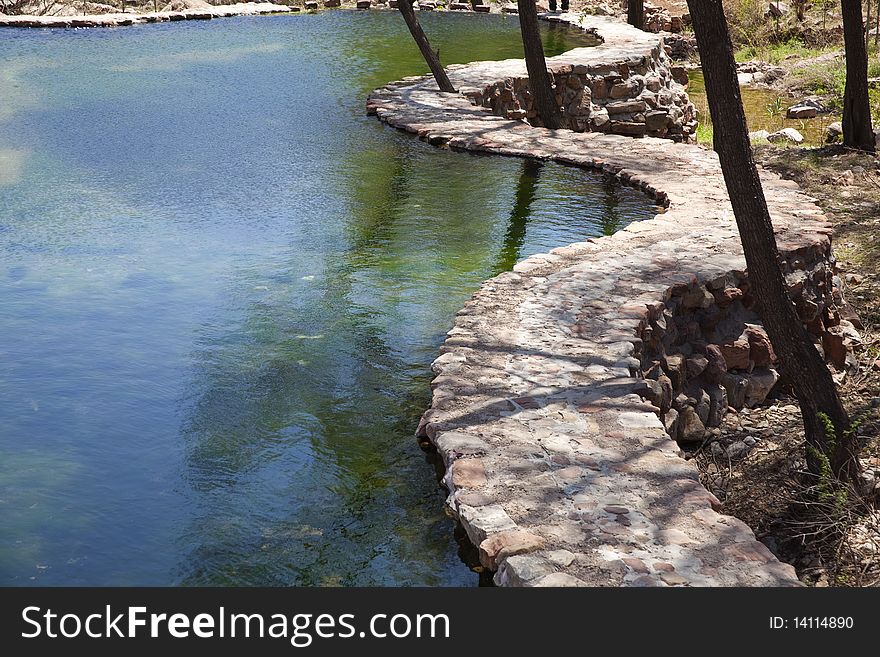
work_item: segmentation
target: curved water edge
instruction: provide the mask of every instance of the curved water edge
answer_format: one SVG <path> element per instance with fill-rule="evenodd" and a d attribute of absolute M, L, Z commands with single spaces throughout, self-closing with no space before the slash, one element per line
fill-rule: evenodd
<path fill-rule="evenodd" d="M 517 586 L 603 585 L 644 586 L 774 586 L 799 584 L 793 567 L 780 563 L 741 520 L 720 514 L 720 504 L 700 483 L 695 465 L 679 458 L 676 440 L 703 439 L 707 427 L 727 410 L 728 396 L 768 385 L 738 373 L 757 365 L 772 374 L 773 356 L 759 325 L 736 229 L 717 157 L 712 151 L 655 138 L 631 139 L 617 135 L 541 130 L 473 106 L 465 96 L 436 93 L 425 79 L 390 84 L 372 94 L 367 109 L 382 121 L 449 149 L 537 158 L 600 169 L 668 201 L 667 213 L 601 238 L 531 256 L 508 272 L 486 282 L 459 314 L 434 365 L 433 401 L 417 432 L 436 447 L 446 464 L 447 508 L 458 519 L 498 584 Z M 834 317 L 821 318 L 816 308 L 834 309 L 839 291 L 834 290 L 830 225 L 817 205 L 793 183 L 761 171 L 786 276 L 803 321 L 819 339 L 833 328 Z M 594 48 L 582 64 L 601 68 L 620 66 L 614 36 L 627 41 L 652 38 L 619 23 L 589 18 L 610 49 Z M 458 67 L 450 74 L 456 87 L 484 88 L 518 73 L 521 63 Z M 714 343 L 725 339 L 720 327 L 731 326 L 755 331 L 742 345 L 736 332 L 727 352 Z M 577 52 L 566 54 L 567 63 L 577 65 Z M 698 389 L 692 405 L 688 391 Z M 687 356 L 707 355 L 691 363 Z"/>
<path fill-rule="evenodd" d="M 0 526 L 0 568 L 4 581 L 17 584 L 475 584 L 477 578 L 460 563 L 449 520 L 441 514 L 443 496 L 411 434 L 429 398 L 429 368 L 451 318 L 481 282 L 527 256 L 655 214 L 640 194 L 607 177 L 564 166 L 441 152 L 363 116 L 363 98 L 380 83 L 426 69 L 401 20 L 389 12 L 323 12 L 315 16 L 271 16 L 256 20 L 165 24 L 131 30 L 9 31 L 0 42 L 0 152 L 0 293 L 5 301 L 0 326 L 5 356 L 0 365 Z M 459 61 L 522 56 L 515 18 L 431 14 L 420 17 L 441 48 Z M 560 53 L 582 42 L 568 28 L 544 31 L 547 48 Z"/>

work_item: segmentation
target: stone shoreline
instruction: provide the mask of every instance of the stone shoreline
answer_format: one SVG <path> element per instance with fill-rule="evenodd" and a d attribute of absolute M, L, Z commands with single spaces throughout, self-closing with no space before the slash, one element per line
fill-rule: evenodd
<path fill-rule="evenodd" d="M 118 27 L 143 24 L 192 20 L 208 20 L 217 18 L 285 13 L 300 11 L 300 7 L 292 7 L 267 2 L 222 5 L 178 11 L 165 11 L 138 13 L 134 12 L 91 15 L 57 16 L 36 16 L 32 15 L 14 16 L 0 15 L 0 27 L 37 28 L 71 28 Z"/>
<path fill-rule="evenodd" d="M 718 322 L 757 318 L 754 299 L 749 299 L 744 257 L 715 152 L 665 139 L 539 128 L 497 115 L 461 94 L 439 94 L 431 79 L 408 78 L 375 91 L 367 102 L 368 112 L 435 145 L 461 150 L 543 159 L 603 171 L 637 187 L 666 206 L 665 212 L 609 236 L 570 245 L 523 260 L 513 271 L 487 281 L 458 314 L 435 363 L 432 406 L 424 415 L 416 434 L 436 447 L 446 466 L 447 511 L 459 521 L 499 586 L 798 586 L 795 569 L 780 562 L 741 520 L 721 514 L 719 502 L 700 483 L 696 465 L 679 457 L 680 417 L 704 419 L 700 439 L 711 429 L 703 391 L 720 391 L 729 366 L 711 348 Z M 794 184 L 764 170 L 761 175 L 788 277 L 804 305 L 820 308 L 819 332 L 833 322 L 831 228 L 817 205 Z M 660 39 L 606 18 L 567 18 L 604 36 L 604 46 L 562 54 L 566 63 L 597 66 L 616 53 L 620 40 Z M 516 71 L 520 61 L 449 67 L 456 88 L 484 88 Z M 748 340 L 730 353 L 732 376 L 740 377 L 755 369 L 754 357 L 768 370 L 774 358 L 760 339 Z"/>
<path fill-rule="evenodd" d="M 367 10 L 396 10 L 397 0 L 380 1 L 370 0 L 303 0 L 302 5 L 284 5 L 267 2 L 244 2 L 228 5 L 213 5 L 202 8 L 177 11 L 134 12 L 81 15 L 42 16 L 34 15 L 0 15 L 0 27 L 21 28 L 73 28 L 118 27 L 189 20 L 207 20 L 226 17 L 313 12 L 326 9 Z M 508 13 L 504 7 L 484 5 L 481 9 L 472 9 L 467 3 L 451 3 L 449 10 L 459 12 L 490 13 Z M 434 2 L 424 2 L 421 7 L 415 5 L 415 10 L 432 11 L 437 8 Z"/>

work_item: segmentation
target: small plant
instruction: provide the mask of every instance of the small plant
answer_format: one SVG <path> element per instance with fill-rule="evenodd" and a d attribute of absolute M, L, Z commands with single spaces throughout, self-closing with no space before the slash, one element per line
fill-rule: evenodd
<path fill-rule="evenodd" d="M 780 127 L 785 122 L 782 118 L 783 106 L 782 98 L 778 96 L 766 106 L 766 111 L 771 120 L 776 117 L 780 117 Z"/>
<path fill-rule="evenodd" d="M 712 124 L 707 122 L 699 122 L 696 129 L 696 139 L 698 144 L 706 144 L 710 146 L 713 144 L 714 133 Z"/>

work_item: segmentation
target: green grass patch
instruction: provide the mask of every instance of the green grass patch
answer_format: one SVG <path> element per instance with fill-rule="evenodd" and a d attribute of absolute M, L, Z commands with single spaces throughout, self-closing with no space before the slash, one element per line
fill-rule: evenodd
<path fill-rule="evenodd" d="M 800 58 L 812 58 L 834 49 L 832 48 L 814 48 L 806 45 L 798 39 L 791 39 L 775 43 L 765 43 L 746 45 L 735 52 L 736 61 L 741 62 L 752 60 L 759 60 L 768 62 L 772 64 L 777 64 L 792 56 Z"/>
<path fill-rule="evenodd" d="M 698 144 L 712 146 L 713 144 L 713 134 L 714 136 L 713 126 L 707 122 L 699 122 L 696 129 L 696 138 Z"/>

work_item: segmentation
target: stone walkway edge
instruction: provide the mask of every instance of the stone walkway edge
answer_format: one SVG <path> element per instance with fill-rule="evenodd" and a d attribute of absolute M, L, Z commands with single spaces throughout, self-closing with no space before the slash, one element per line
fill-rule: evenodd
<path fill-rule="evenodd" d="M 439 94 L 430 78 L 398 80 L 372 93 L 366 109 L 388 125 L 413 133 L 432 144 L 458 150 L 543 159 L 606 172 L 642 190 L 667 208 L 653 219 L 634 223 L 613 235 L 580 242 L 527 258 L 510 271 L 485 282 L 458 314 L 434 364 L 433 400 L 416 433 L 436 447 L 446 466 L 447 511 L 459 521 L 499 586 L 798 586 L 794 568 L 780 562 L 741 520 L 721 514 L 719 501 L 701 485 L 695 465 L 679 457 L 677 443 L 666 433 L 657 408 L 640 397 L 642 336 L 677 294 L 733 273 L 741 277 L 746 266 L 717 156 L 711 150 L 654 137 L 636 138 L 592 132 L 552 131 L 494 115 L 490 109 L 475 106 L 462 94 Z M 831 227 L 818 206 L 793 183 L 763 170 L 762 179 L 783 258 L 831 262 Z M 642 32 L 608 18 L 568 14 L 561 18 L 603 36 L 603 46 L 569 51 L 547 64 L 581 62 L 591 67 L 617 66 L 622 47 L 655 49 L 661 36 Z M 451 81 L 460 89 L 484 87 L 523 70 L 521 59 L 450 67 Z"/>

